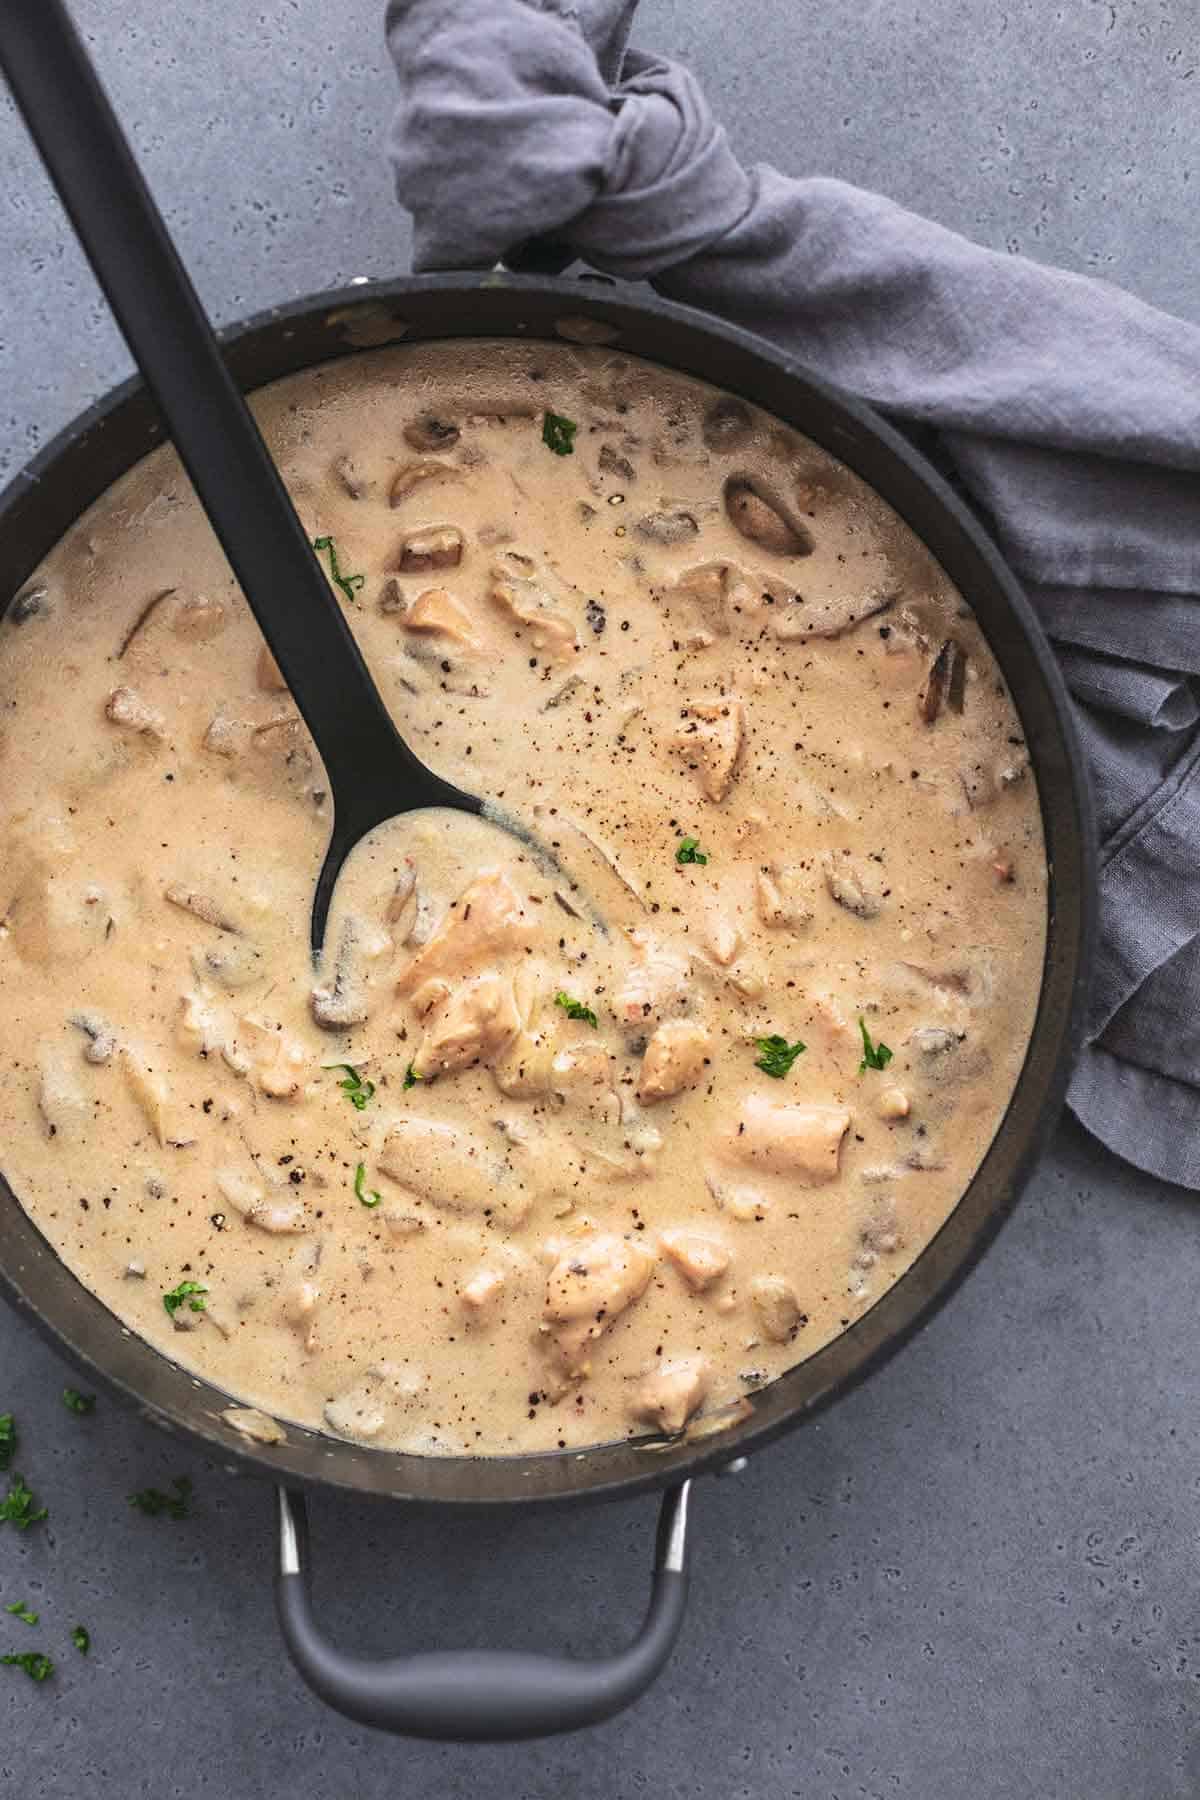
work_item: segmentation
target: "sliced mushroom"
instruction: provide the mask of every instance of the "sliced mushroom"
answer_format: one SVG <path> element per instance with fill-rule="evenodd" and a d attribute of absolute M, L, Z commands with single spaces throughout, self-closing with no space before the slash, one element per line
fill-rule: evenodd
<path fill-rule="evenodd" d="M 400 506 L 406 498 L 418 488 L 437 482 L 461 479 L 461 471 L 453 465 L 431 457 L 422 457 L 401 467 L 393 480 L 389 494 L 389 503 L 393 509 Z"/>
<path fill-rule="evenodd" d="M 165 899 L 172 905 L 193 915 L 207 924 L 232 935 L 241 935 L 241 925 L 224 905 L 181 882 L 171 882 L 163 891 Z"/>
<path fill-rule="evenodd" d="M 730 522 L 741 536 L 771 554 L 782 556 L 806 556 L 813 550 L 813 541 L 809 532 L 799 521 L 789 517 L 786 507 L 754 478 L 736 475 L 726 481 L 723 492 L 725 510 Z"/>
<path fill-rule="evenodd" d="M 331 475 L 337 484 L 350 499 L 359 500 L 366 498 L 372 485 L 352 456 L 348 454 L 341 454 L 335 458 L 331 466 Z"/>
<path fill-rule="evenodd" d="M 403 433 L 404 440 L 414 450 L 424 453 L 444 452 L 450 450 L 458 443 L 461 434 L 459 427 L 434 415 L 424 415 L 405 427 Z"/>
<path fill-rule="evenodd" d="M 821 857 L 825 886 L 831 898 L 846 911 L 863 920 L 871 920 L 879 916 L 883 903 L 883 895 L 877 884 L 873 883 L 861 865 L 846 852 L 836 854 L 828 852 Z"/>
<path fill-rule="evenodd" d="M 311 1011 L 315 1023 L 326 1030 L 341 1030 L 363 1023 L 370 1016 L 373 1004 L 372 975 L 393 949 L 393 939 L 388 933 L 361 916 L 350 913 L 343 922 L 334 963 L 332 981 L 315 986 L 311 995 Z"/>
<path fill-rule="evenodd" d="M 636 535 L 644 540 L 665 546 L 672 547 L 688 542 L 699 534 L 699 524 L 694 514 L 681 508 L 653 510 L 636 521 L 633 528 Z"/>
<path fill-rule="evenodd" d="M 620 453 L 612 443 L 605 442 L 600 445 L 598 464 L 601 473 L 614 475 L 629 483 L 636 481 L 636 470 L 628 458 Z"/>
<path fill-rule="evenodd" d="M 110 1061 L 117 1047 L 117 1040 L 113 1027 L 101 1014 L 91 1011 L 78 1011 L 70 1015 L 69 1022 L 83 1033 L 88 1041 L 84 1051 L 85 1060 L 96 1065 L 103 1065 Z"/>
<path fill-rule="evenodd" d="M 462 560 L 465 539 L 462 532 L 456 527 L 448 525 L 424 529 L 407 534 L 401 543 L 396 565 L 401 573 L 424 573 L 436 570 L 458 567 Z"/>
<path fill-rule="evenodd" d="M 761 1330 L 773 1341 L 782 1343 L 791 1341 L 806 1321 L 793 1285 L 783 1277 L 775 1275 L 763 1275 L 754 1278 L 750 1284 L 752 1305 Z"/>
<path fill-rule="evenodd" d="M 940 714 L 944 702 L 950 710 L 961 714 L 964 708 L 966 656 L 956 640 L 947 637 L 942 643 L 932 663 L 918 702 L 919 715 L 925 724 L 933 724 Z"/>
<path fill-rule="evenodd" d="M 286 692 L 288 685 L 270 648 L 265 643 L 261 646 L 256 663 L 256 682 L 259 689 L 264 692 L 276 694 Z"/>
<path fill-rule="evenodd" d="M 702 429 L 703 442 L 708 449 L 719 452 L 726 452 L 739 448 L 748 438 L 754 426 L 749 410 L 743 403 L 729 396 L 723 396 L 714 402 L 705 413 Z"/>

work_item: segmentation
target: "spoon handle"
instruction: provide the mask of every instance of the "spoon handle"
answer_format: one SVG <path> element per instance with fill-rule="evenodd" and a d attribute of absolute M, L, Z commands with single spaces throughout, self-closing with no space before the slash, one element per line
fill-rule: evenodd
<path fill-rule="evenodd" d="M 216 338 L 62 0 L 0 0 L 0 63 L 23 117 L 239 582 L 325 762 L 336 797 L 354 794 L 354 782 L 385 766 L 392 770 L 404 749 L 244 400 L 225 366 Z M 393 791 L 393 812 L 402 796 Z"/>

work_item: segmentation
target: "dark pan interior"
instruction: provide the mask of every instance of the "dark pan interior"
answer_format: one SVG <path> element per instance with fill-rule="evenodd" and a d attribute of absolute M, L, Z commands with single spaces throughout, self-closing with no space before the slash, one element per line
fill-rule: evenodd
<path fill-rule="evenodd" d="M 1060 675 L 1027 604 L 993 547 L 951 491 L 902 438 L 866 409 L 833 392 L 771 346 L 692 311 L 598 282 L 527 279 L 494 274 L 410 279 L 322 295 L 261 315 L 224 336 L 230 366 L 246 390 L 380 342 L 445 337 L 574 337 L 580 318 L 608 328 L 620 348 L 714 383 L 761 405 L 832 452 L 879 492 L 933 552 L 976 613 L 1013 694 L 1039 784 L 1050 871 L 1050 929 L 1041 1001 L 1028 1056 L 1007 1114 L 973 1182 L 946 1224 L 905 1275 L 838 1338 L 754 1397 L 753 1416 L 713 1438 L 652 1450 L 621 1443 L 588 1451 L 487 1459 L 429 1458 L 364 1448 L 289 1426 L 287 1444 L 270 1450 L 249 1445 L 218 1416 L 230 1399 L 133 1336 L 73 1276 L 33 1226 L 0 1176 L 0 1290 L 97 1382 L 108 1384 L 163 1427 L 197 1438 L 229 1465 L 305 1483 L 324 1483 L 417 1502 L 480 1505 L 626 1493 L 663 1484 L 746 1453 L 826 1404 L 898 1347 L 952 1290 L 1003 1222 L 1058 1114 L 1081 1024 L 1093 904 L 1093 848 L 1085 776 Z M 0 498 L 0 592 L 6 604 L 75 518 L 163 436 L 154 405 L 133 382 L 93 409 L 46 449 Z"/>

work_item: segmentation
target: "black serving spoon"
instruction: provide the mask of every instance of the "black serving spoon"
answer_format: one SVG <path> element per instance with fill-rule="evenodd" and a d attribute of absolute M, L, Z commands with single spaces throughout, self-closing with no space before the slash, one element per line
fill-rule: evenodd
<path fill-rule="evenodd" d="M 314 895 L 310 931 L 314 959 L 321 953 L 334 883 L 351 849 L 372 828 L 401 813 L 439 805 L 486 817 L 524 841 L 543 865 L 561 873 L 557 858 L 516 821 L 432 773 L 399 737 L 243 398 L 227 370 L 215 335 L 62 0 L 0 0 L 0 66 L 136 362 L 162 413 L 171 437 L 324 763 L 333 801 L 334 827 Z"/>

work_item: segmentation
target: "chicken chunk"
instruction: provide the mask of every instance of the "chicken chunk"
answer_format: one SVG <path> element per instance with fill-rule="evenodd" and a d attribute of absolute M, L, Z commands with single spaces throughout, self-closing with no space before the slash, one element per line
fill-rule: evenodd
<path fill-rule="evenodd" d="M 700 1023 L 682 1019 L 665 1022 L 656 1029 L 644 1053 L 637 1090 L 639 1099 L 647 1104 L 672 1097 L 702 1080 L 713 1044 L 711 1033 Z"/>
<path fill-rule="evenodd" d="M 109 721 L 123 730 L 155 738 L 165 737 L 166 727 L 163 715 L 131 688 L 122 685 L 111 692 L 105 705 L 105 714 Z"/>
<path fill-rule="evenodd" d="M 493 869 L 481 872 L 446 913 L 427 942 L 412 959 L 399 978 L 396 991 L 403 997 L 415 997 L 426 984 L 437 979 L 461 979 L 464 974 L 476 971 L 481 964 L 521 947 L 529 935 L 525 907 L 505 872 Z"/>
<path fill-rule="evenodd" d="M 660 1232 L 659 1241 L 663 1252 L 679 1271 L 689 1288 L 696 1292 L 703 1291 L 727 1271 L 731 1262 L 731 1253 L 722 1241 L 710 1233 L 679 1226 Z"/>
<path fill-rule="evenodd" d="M 533 648 L 552 662 L 561 663 L 570 660 L 578 646 L 576 630 L 571 620 L 552 606 L 542 588 L 534 581 L 512 573 L 502 564 L 493 569 L 489 593 L 494 604 L 515 622 L 528 630 Z"/>
<path fill-rule="evenodd" d="M 518 1033 L 521 1023 L 514 998 L 512 981 L 493 971 L 485 971 L 454 990 L 429 1018 L 424 1037 L 412 1061 L 412 1072 L 422 1078 L 451 1073 L 482 1061 L 486 1065 L 502 1054 Z"/>
<path fill-rule="evenodd" d="M 464 1284 L 461 1295 L 462 1303 L 469 1313 L 478 1317 L 490 1309 L 504 1287 L 506 1278 L 503 1271 L 493 1268 L 485 1268 L 478 1271 Z"/>
<path fill-rule="evenodd" d="M 478 652 L 481 647 L 475 632 L 472 618 L 466 608 L 445 589 L 436 588 L 423 591 L 409 606 L 402 619 L 405 631 L 424 634 L 434 634 L 452 641 L 465 649 Z"/>
<path fill-rule="evenodd" d="M 642 1245 L 611 1232 L 597 1231 L 573 1241 L 558 1259 L 548 1277 L 544 1317 L 565 1372 L 572 1376 L 585 1376 L 591 1368 L 587 1350 L 629 1305 L 640 1297 L 648 1283 L 656 1261 L 653 1252 Z"/>
<path fill-rule="evenodd" d="M 711 1381 L 711 1365 L 703 1355 L 666 1359 L 647 1374 L 636 1389 L 631 1406 L 632 1415 L 671 1435 L 679 1433 L 707 1395 Z"/>
<path fill-rule="evenodd" d="M 768 929 L 783 929 L 798 933 L 813 920 L 813 911 L 805 897 L 800 872 L 792 867 L 774 862 L 761 866 L 756 875 L 755 897 L 758 916 Z"/>
<path fill-rule="evenodd" d="M 838 1177 L 840 1146 L 852 1120 L 848 1108 L 830 1104 L 780 1102 L 757 1092 L 745 1095 L 737 1112 L 718 1140 L 721 1153 L 728 1158 L 768 1172 L 793 1176 L 804 1186 L 819 1186 Z"/>
<path fill-rule="evenodd" d="M 695 774 L 702 793 L 711 801 L 718 803 L 724 800 L 731 788 L 744 734 L 744 706 L 740 700 L 731 699 L 710 702 L 698 701 L 689 703 L 683 710 L 684 727 L 672 741 L 672 746 L 686 761 L 688 766 Z"/>
<path fill-rule="evenodd" d="M 686 1003 L 689 995 L 690 961 L 684 953 L 642 933 L 634 933 L 633 937 L 637 958 L 613 998 L 614 1008 L 620 1018 L 632 1025 L 678 1013 Z"/>
<path fill-rule="evenodd" d="M 489 1214 L 509 1224 L 519 1223 L 527 1214 L 533 1199 L 517 1149 L 510 1146 L 508 1158 L 498 1153 L 492 1142 L 474 1131 L 436 1120 L 414 1116 L 397 1119 L 387 1136 L 378 1160 L 381 1170 L 405 1190 L 437 1208 L 451 1212 Z"/>

